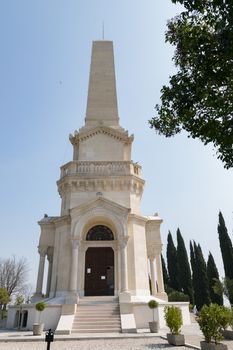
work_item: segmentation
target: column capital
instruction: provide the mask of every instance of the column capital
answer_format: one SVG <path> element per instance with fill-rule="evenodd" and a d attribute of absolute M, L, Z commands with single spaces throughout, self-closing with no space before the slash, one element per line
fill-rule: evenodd
<path fill-rule="evenodd" d="M 159 257 L 162 251 L 162 244 L 149 244 L 151 245 L 147 246 L 147 254 L 149 259 L 155 259 L 158 255 Z"/>
<path fill-rule="evenodd" d="M 47 255 L 47 260 L 50 262 L 54 261 L 53 260 L 53 256 L 54 248 L 50 246 L 49 248 L 48 246 Z"/>
<path fill-rule="evenodd" d="M 48 246 L 38 246 L 38 253 L 39 253 L 41 257 L 45 257 L 46 253 L 47 255 Z"/>
<path fill-rule="evenodd" d="M 70 237 L 70 241 L 72 249 L 78 249 L 79 245 L 80 245 L 81 239 L 76 237 Z"/>
<path fill-rule="evenodd" d="M 124 249 L 127 245 L 128 239 L 129 241 L 129 236 L 124 236 L 119 239 L 119 243 L 120 249 Z"/>

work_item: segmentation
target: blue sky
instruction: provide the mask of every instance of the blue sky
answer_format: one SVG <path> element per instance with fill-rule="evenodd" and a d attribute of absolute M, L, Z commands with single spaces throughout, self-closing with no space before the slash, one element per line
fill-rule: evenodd
<path fill-rule="evenodd" d="M 50 215 L 60 215 L 60 200 L 55 182 L 59 179 L 59 167 L 70 160 L 72 156 L 72 148 L 68 140 L 69 134 L 84 125 L 91 46 L 92 40 L 101 39 L 103 20 L 105 24 L 105 38 L 114 41 L 119 113 L 122 126 L 134 134 L 133 159 L 141 164 L 146 185 L 142 203 L 142 211 L 145 216 L 158 212 L 164 220 L 162 228 L 162 238 L 165 245 L 169 228 L 174 236 L 178 225 L 187 245 L 190 239 L 194 239 L 201 244 L 206 258 L 210 249 L 213 254 L 222 275 L 223 272 L 217 233 L 218 210 L 222 210 L 231 238 L 233 225 L 232 189 L 233 171 L 224 169 L 222 164 L 216 157 L 212 146 L 207 147 L 197 140 L 187 139 L 184 133 L 170 140 L 158 135 L 148 127 L 148 119 L 154 115 L 154 105 L 159 101 L 160 89 L 168 80 L 169 75 L 175 71 L 172 60 L 173 48 L 164 42 L 164 34 L 167 20 L 179 13 L 181 8 L 172 4 L 170 0 L 148 0 L 144 1 L 126 0 L 111 1 L 103 0 L 45 0 L 1 0 L 0 5 L 0 40 L 1 44 L 0 67 L 0 110 L 1 126 L 0 130 L 1 190 L 0 210 L 1 214 L 1 240 L 0 257 L 8 257 L 12 255 L 27 257 L 30 265 L 30 280 L 34 290 L 37 272 L 39 228 L 37 221 L 46 213 Z"/>

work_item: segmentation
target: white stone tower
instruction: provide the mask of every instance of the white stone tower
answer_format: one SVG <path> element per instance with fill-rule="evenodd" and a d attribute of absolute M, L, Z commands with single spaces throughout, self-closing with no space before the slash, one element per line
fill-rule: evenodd
<path fill-rule="evenodd" d="M 113 291 L 115 295 L 126 292 L 131 296 L 149 296 L 148 259 L 150 264 L 153 294 L 161 298 L 165 297 L 163 284 L 160 255 L 162 247 L 159 229 L 162 221 L 157 217 L 145 217 L 141 215 L 140 206 L 144 183 L 141 174 L 141 166 L 131 161 L 131 147 L 133 140 L 133 136 L 128 136 L 128 132 L 120 127 L 118 114 L 113 49 L 112 41 L 95 41 L 93 44 L 85 126 L 69 137 L 74 149 L 73 161 L 61 166 L 61 176 L 57 184 L 62 201 L 61 208 L 61 217 L 46 217 L 39 222 L 41 229 L 41 235 L 39 245 L 40 261 L 36 293 L 39 297 L 42 292 L 43 271 L 45 255 L 48 255 L 49 267 L 47 290 L 48 296 L 53 297 L 62 296 L 73 300 L 78 296 L 108 294 L 106 273 L 109 266 L 114 270 Z M 100 271 L 95 271 L 96 275 L 92 276 L 93 272 L 87 269 L 86 255 L 89 250 L 88 259 L 92 259 L 91 254 L 98 257 L 98 248 L 101 255 L 112 251 L 113 255 L 105 267 L 100 266 Z M 92 292 L 87 285 L 89 277 L 93 279 Z M 100 231 L 87 238 L 90 230 Z M 95 241 L 95 234 L 98 236 Z"/>
<path fill-rule="evenodd" d="M 103 40 L 93 42 L 85 125 L 69 137 L 73 148 L 73 160 L 62 166 L 60 178 L 57 182 L 59 193 L 61 197 L 61 214 L 56 217 L 45 216 L 39 223 L 41 231 L 38 249 L 40 256 L 36 290 L 34 301 L 42 299 L 42 293 L 46 256 L 48 261 L 46 296 L 47 307 L 45 321 L 48 328 L 57 328 L 56 332 L 70 332 L 75 313 L 87 297 L 115 296 L 120 301 L 121 331 L 134 331 L 138 328 L 146 328 L 151 316 L 147 303 L 151 298 L 157 298 L 161 306 L 157 316 L 161 326 L 164 322 L 162 310 L 168 297 L 164 291 L 161 262 L 161 254 L 162 246 L 160 234 L 161 219 L 157 216 L 142 216 L 140 206 L 144 183 L 141 174 L 141 166 L 131 160 L 131 149 L 133 138 L 120 126 L 118 113 L 113 50 L 113 42 Z M 9 318 L 8 327 L 13 323 L 13 316 Z M 151 291 L 149 285 L 149 274 L 151 279 Z"/>

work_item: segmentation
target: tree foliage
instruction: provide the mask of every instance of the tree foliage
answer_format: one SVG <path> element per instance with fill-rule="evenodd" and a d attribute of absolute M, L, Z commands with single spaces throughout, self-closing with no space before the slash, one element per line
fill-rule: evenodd
<path fill-rule="evenodd" d="M 198 317 L 197 316 L 197 321 L 203 334 L 205 338 L 205 341 L 210 343 L 210 342 L 214 341 L 216 344 L 220 342 L 223 338 L 222 333 L 223 327 L 224 329 L 225 320 L 228 316 L 228 311 L 222 306 L 220 306 L 216 304 L 212 304 L 210 305 L 204 305 Z"/>
<path fill-rule="evenodd" d="M 223 262 L 225 274 L 226 278 L 233 279 L 233 252 L 232 243 L 227 230 L 223 216 L 221 212 L 219 212 L 219 217 L 218 232 L 220 245 Z"/>
<path fill-rule="evenodd" d="M 208 287 L 207 270 L 205 261 L 202 252 L 200 245 L 197 245 L 194 241 L 193 244 L 190 241 L 190 248 L 191 264 L 193 272 L 193 277 L 194 297 L 195 303 L 197 307 L 198 310 L 200 310 L 204 304 L 209 305 L 210 303 L 210 299 Z"/>
<path fill-rule="evenodd" d="M 157 115 L 149 121 L 151 127 L 167 137 L 172 136 L 185 130 L 189 137 L 200 139 L 205 145 L 212 142 L 216 149 L 218 156 L 223 162 L 226 168 L 233 167 L 233 49 L 233 11 L 232 0 L 172 0 L 173 3 L 181 3 L 185 9 L 180 15 L 170 20 L 168 24 L 165 40 L 176 47 L 173 59 L 177 68 L 177 73 L 170 77 L 169 85 L 162 88 L 161 93 L 161 105 L 156 105 Z"/>
<path fill-rule="evenodd" d="M 189 296 L 189 300 L 192 305 L 193 303 L 193 290 L 191 277 L 191 273 L 188 256 L 187 253 L 184 241 L 179 228 L 177 230 L 177 256 L 178 270 L 179 284 L 183 293 Z"/>
<path fill-rule="evenodd" d="M 169 285 L 172 289 L 177 290 L 179 291 L 180 289 L 178 277 L 178 272 L 177 255 L 177 251 L 173 241 L 171 233 L 169 231 L 167 239 L 167 262 L 169 278 Z"/>
<path fill-rule="evenodd" d="M 171 333 L 176 335 L 180 334 L 182 325 L 183 324 L 181 310 L 180 308 L 173 306 L 166 306 L 164 309 L 164 316 L 166 323 L 166 324 L 169 328 Z"/>
<path fill-rule="evenodd" d="M 6 289 L 4 288 L 0 288 L 0 310 L 2 310 L 4 306 L 8 304 L 10 301 L 10 297 Z"/>
<path fill-rule="evenodd" d="M 24 294 L 28 286 L 26 282 L 28 269 L 28 265 L 26 259 L 24 258 L 17 259 L 14 257 L 10 258 L 4 259 L 0 259 L 0 288 L 2 288 L 6 289 L 10 297 L 19 293 Z"/>
<path fill-rule="evenodd" d="M 210 298 L 212 303 L 215 303 L 219 305 L 223 305 L 223 293 L 216 293 L 215 290 L 214 286 L 216 285 L 216 281 L 218 281 L 220 282 L 219 278 L 219 274 L 213 257 L 211 253 L 209 251 L 209 254 L 207 264 L 207 271 L 208 283 Z"/>
<path fill-rule="evenodd" d="M 169 286 L 169 278 L 167 270 L 165 261 L 162 254 L 161 254 L 162 270 L 163 273 L 163 277 L 165 289 L 165 292 Z"/>
<path fill-rule="evenodd" d="M 213 287 L 214 288 L 214 292 L 219 295 L 223 295 L 223 293 L 232 305 L 233 305 L 233 279 L 225 278 L 221 281 L 218 279 L 214 279 L 215 283 Z"/>

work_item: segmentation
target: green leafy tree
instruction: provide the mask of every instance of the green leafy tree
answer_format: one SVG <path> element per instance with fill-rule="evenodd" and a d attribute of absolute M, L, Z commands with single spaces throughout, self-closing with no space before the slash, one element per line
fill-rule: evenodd
<path fill-rule="evenodd" d="M 177 230 L 177 256 L 178 270 L 179 284 L 183 293 L 189 296 L 190 303 L 193 304 L 194 299 L 193 294 L 193 289 L 192 285 L 191 272 L 188 257 L 184 241 L 179 228 Z"/>
<path fill-rule="evenodd" d="M 165 292 L 169 286 L 169 278 L 167 270 L 165 261 L 162 254 L 161 254 L 162 270 L 163 273 L 163 277 L 165 289 Z"/>
<path fill-rule="evenodd" d="M 188 133 L 188 137 L 199 138 L 205 145 L 211 142 L 215 146 L 218 156 L 223 162 L 226 168 L 233 168 L 233 104 L 232 100 L 233 92 L 233 21 L 232 0 L 195 1 L 191 0 L 172 0 L 173 3 L 181 3 L 184 7 L 184 11 L 178 16 L 168 22 L 165 41 L 175 46 L 174 62 L 177 68 L 177 73 L 171 77 L 168 86 L 163 86 L 161 92 L 161 104 L 156 106 L 157 115 L 149 121 L 150 125 L 160 134 L 170 137 L 184 130 Z"/>
<path fill-rule="evenodd" d="M 209 251 L 209 254 L 207 264 L 207 273 L 209 290 L 210 298 L 212 303 L 215 303 L 219 305 L 223 305 L 223 293 L 215 293 L 215 291 L 214 287 L 216 283 L 216 279 L 217 280 L 220 282 L 219 278 L 219 274 L 213 257 L 211 253 Z"/>
<path fill-rule="evenodd" d="M 202 252 L 200 245 L 196 245 L 195 241 L 193 244 L 190 241 L 190 248 L 191 264 L 193 272 L 193 277 L 194 297 L 195 303 L 198 310 L 200 310 L 204 304 L 209 305 L 210 303 L 210 299 L 208 287 L 207 270 L 205 261 Z"/>
<path fill-rule="evenodd" d="M 227 230 L 223 216 L 221 212 L 219 212 L 219 216 L 218 231 L 220 245 L 223 262 L 225 274 L 226 278 L 233 279 L 233 252 L 232 243 Z M 233 299 L 231 302 L 233 303 Z"/>
<path fill-rule="evenodd" d="M 1 310 L 10 302 L 10 298 L 9 294 L 5 288 L 0 288 L 0 310 Z"/>
<path fill-rule="evenodd" d="M 169 284 L 172 289 L 177 290 L 179 291 L 180 289 L 178 278 L 178 272 L 177 255 L 177 251 L 173 241 L 171 233 L 169 231 L 167 239 L 167 262 L 169 278 L 170 283 Z"/>
<path fill-rule="evenodd" d="M 15 305 L 18 306 L 23 304 L 25 300 L 24 296 L 22 295 L 17 295 L 15 302 Z"/>

